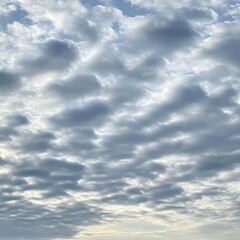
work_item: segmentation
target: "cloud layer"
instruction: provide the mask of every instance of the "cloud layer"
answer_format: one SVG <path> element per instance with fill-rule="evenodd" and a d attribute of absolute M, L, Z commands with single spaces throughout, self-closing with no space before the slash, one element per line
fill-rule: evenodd
<path fill-rule="evenodd" d="M 1 41 L 0 78 L 1 120 L 0 133 L 0 239 L 37 239 L 84 239 L 88 240 L 115 239 L 131 240 L 162 239 L 224 239 L 237 240 L 240 227 L 239 211 L 240 197 L 239 185 L 240 175 L 240 125 L 239 66 L 240 58 L 239 3 L 235 1 L 179 1 L 105 0 L 88 1 L 80 0 L 51 0 L 37 1 L 15 0 L 11 1 L 3 0 L 0 4 L 0 37 Z"/>

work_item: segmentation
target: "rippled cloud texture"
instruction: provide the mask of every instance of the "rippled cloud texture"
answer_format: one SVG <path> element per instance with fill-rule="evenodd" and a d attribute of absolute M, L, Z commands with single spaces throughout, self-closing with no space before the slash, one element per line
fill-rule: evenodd
<path fill-rule="evenodd" d="M 150 0 L 0 0 L 0 102 L 1 106 L 0 147 L 0 240 L 52 240 L 57 239 L 110 240 L 168 240 L 172 239 L 183 240 L 238 240 L 240 228 L 240 127 L 240 5 L 238 0 L 179 0 L 173 1 Z"/>

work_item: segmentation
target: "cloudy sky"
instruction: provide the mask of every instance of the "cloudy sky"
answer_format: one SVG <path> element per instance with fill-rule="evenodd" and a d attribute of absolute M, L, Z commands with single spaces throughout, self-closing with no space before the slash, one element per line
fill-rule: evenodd
<path fill-rule="evenodd" d="M 240 223 L 240 80 L 240 0 L 42 0 L 0 0 L 0 122 L 0 240 L 166 240 L 235 240 L 239 239 Z"/>

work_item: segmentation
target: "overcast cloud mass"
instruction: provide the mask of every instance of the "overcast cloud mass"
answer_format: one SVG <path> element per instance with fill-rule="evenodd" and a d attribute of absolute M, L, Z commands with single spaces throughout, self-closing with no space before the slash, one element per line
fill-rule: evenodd
<path fill-rule="evenodd" d="M 7 240 L 188 240 L 239 240 L 240 222 L 240 28 L 240 4 L 237 0 L 26 0 L 0 0 L 0 110 L 0 240 Z"/>

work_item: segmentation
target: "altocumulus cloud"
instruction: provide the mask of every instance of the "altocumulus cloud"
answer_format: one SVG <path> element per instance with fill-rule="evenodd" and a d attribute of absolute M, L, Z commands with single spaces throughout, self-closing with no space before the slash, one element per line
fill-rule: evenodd
<path fill-rule="evenodd" d="M 188 1 L 98 0 L 46 0 L 42 1 L 12 0 L 2 0 L 0 4 L 0 39 L 1 43 L 0 76 L 1 123 L 0 132 L 0 238 L 4 240 L 15 239 L 34 239 L 38 240 L 63 239 L 84 239 L 88 240 L 117 239 L 129 240 L 166 239 L 222 239 L 237 240 L 240 227 L 239 209 L 240 199 L 239 181 L 240 177 L 240 119 L 239 70 L 240 54 L 239 1 Z"/>

